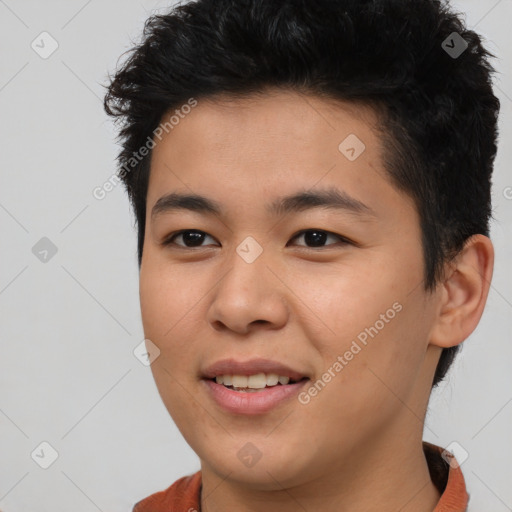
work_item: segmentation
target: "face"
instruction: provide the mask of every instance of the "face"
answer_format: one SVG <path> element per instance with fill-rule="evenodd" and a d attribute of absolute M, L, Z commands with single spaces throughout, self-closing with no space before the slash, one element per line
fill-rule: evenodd
<path fill-rule="evenodd" d="M 399 446 L 404 439 L 421 438 L 423 416 L 439 351 L 428 343 L 436 308 L 436 295 L 425 295 L 423 288 L 423 258 L 419 220 L 413 201 L 394 187 L 385 175 L 374 113 L 362 107 L 281 91 L 258 97 L 233 100 L 201 101 L 158 141 L 153 151 L 148 194 L 144 249 L 140 272 L 140 296 L 144 334 L 161 351 L 151 367 L 162 400 L 187 442 L 201 459 L 202 468 L 263 489 L 305 483 L 351 467 L 351 471 L 370 457 Z M 233 390 L 205 378 L 209 366 L 226 359 L 248 365 L 217 368 L 216 375 L 286 374 L 291 368 L 300 382 L 268 387 L 254 393 Z M 169 194 L 204 196 L 219 212 L 200 201 L 170 201 Z M 266 359 L 283 367 L 256 366 L 255 359 Z"/>

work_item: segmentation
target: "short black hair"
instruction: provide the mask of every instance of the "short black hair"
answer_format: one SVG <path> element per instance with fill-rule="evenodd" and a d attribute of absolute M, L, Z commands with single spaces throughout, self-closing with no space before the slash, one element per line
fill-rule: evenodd
<path fill-rule="evenodd" d="M 195 99 L 222 96 L 243 97 L 277 88 L 371 106 L 378 114 L 384 164 L 391 183 L 414 199 L 420 218 L 424 259 L 424 290 L 432 291 L 443 275 L 443 266 L 460 252 L 468 238 L 479 233 L 488 236 L 491 214 L 491 178 L 497 147 L 499 100 L 493 93 L 491 53 L 483 47 L 481 36 L 466 27 L 461 15 L 453 11 L 447 1 L 423 0 L 199 0 L 175 5 L 168 14 L 155 14 L 146 21 L 141 42 L 128 51 L 124 63 L 109 80 L 104 105 L 106 112 L 121 122 L 119 137 L 123 145 L 118 157 L 119 172 L 135 212 L 138 229 L 138 260 L 140 268 L 143 249 L 147 194 L 151 155 L 126 165 L 153 134 L 165 114 Z M 433 381 L 433 388 L 443 379 L 460 347 L 443 348 Z"/>

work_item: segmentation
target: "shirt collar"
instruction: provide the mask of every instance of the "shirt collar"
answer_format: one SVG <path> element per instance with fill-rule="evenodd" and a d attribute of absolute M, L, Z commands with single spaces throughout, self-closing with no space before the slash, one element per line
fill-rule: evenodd
<path fill-rule="evenodd" d="M 466 488 L 465 481 L 461 469 L 454 456 L 449 452 L 440 447 L 423 441 L 423 448 L 429 469 L 431 480 L 437 488 L 441 495 L 441 498 L 433 512 L 466 512 L 469 498 Z"/>

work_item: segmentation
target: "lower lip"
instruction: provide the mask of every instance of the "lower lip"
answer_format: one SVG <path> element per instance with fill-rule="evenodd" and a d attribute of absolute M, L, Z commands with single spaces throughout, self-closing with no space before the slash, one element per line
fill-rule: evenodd
<path fill-rule="evenodd" d="M 282 385 L 266 388 L 261 391 L 251 392 L 241 392 L 235 391 L 213 381 L 208 379 L 201 380 L 206 384 L 208 391 L 216 403 L 225 410 L 232 413 L 251 415 L 266 413 L 276 407 L 280 404 L 298 395 L 301 389 L 305 386 L 309 379 L 304 380 L 293 384 Z"/>

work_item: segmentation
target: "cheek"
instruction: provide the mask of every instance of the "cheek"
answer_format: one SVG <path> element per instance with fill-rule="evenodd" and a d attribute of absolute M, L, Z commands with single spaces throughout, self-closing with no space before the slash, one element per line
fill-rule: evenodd
<path fill-rule="evenodd" d="M 165 331 L 165 327 L 171 320 L 169 314 L 171 309 L 167 307 L 169 298 L 167 292 L 168 288 L 164 284 L 158 277 L 159 273 L 144 263 L 141 267 L 139 282 L 139 290 L 141 313 L 145 336 L 158 345 L 158 340 L 162 338 Z"/>
<path fill-rule="evenodd" d="M 204 318 L 204 304 L 205 296 L 212 285 L 195 269 L 193 264 L 184 267 L 160 261 L 148 253 L 147 260 L 142 263 L 140 272 L 139 289 L 142 321 L 145 337 L 153 342 L 160 349 L 160 355 L 151 366 L 157 385 L 160 389 L 176 389 L 180 384 L 194 379 L 193 369 L 197 364 L 197 356 L 206 341 L 196 334 Z M 173 400 L 172 395 L 167 398 Z M 202 319 L 197 317 L 203 315 Z"/>
<path fill-rule="evenodd" d="M 193 307 L 197 300 L 197 292 L 200 288 L 198 283 L 194 283 L 193 276 L 189 276 L 176 267 L 172 269 L 169 264 L 160 263 L 149 255 L 140 267 L 139 290 L 142 320 L 145 334 L 163 342 L 167 338 L 175 331 L 174 327 Z"/>
<path fill-rule="evenodd" d="M 191 315 L 186 315 L 197 301 L 193 294 L 194 287 L 186 286 L 186 279 L 182 272 L 170 271 L 167 265 L 159 264 L 148 255 L 140 267 L 139 290 L 142 320 L 145 338 L 149 339 L 160 349 L 160 354 L 150 366 L 159 393 L 170 415 L 177 424 L 185 424 L 194 404 L 185 389 L 193 376 L 191 369 L 197 354 L 193 349 L 193 344 L 188 341 L 184 333 L 193 329 Z"/>
<path fill-rule="evenodd" d="M 378 383 L 379 375 L 393 389 L 406 391 L 409 383 L 413 381 L 424 356 L 427 321 L 419 293 L 411 293 L 411 283 L 416 282 L 418 274 L 415 268 L 408 268 L 380 255 L 378 265 L 364 264 L 337 268 L 332 272 L 303 273 L 294 280 L 294 291 L 303 301 L 296 301 L 298 321 L 307 338 L 321 356 L 324 371 L 332 370 L 337 376 L 331 380 L 338 382 L 328 386 L 344 394 L 349 401 L 356 396 L 374 393 L 376 384 L 389 394 L 382 383 Z"/>
<path fill-rule="evenodd" d="M 384 259 L 381 255 L 374 265 L 369 261 L 359 261 L 355 258 L 346 264 L 306 271 L 298 272 L 292 278 L 294 294 L 301 300 L 292 299 L 300 312 L 297 316 L 299 322 L 303 322 L 303 328 L 314 328 L 315 332 L 309 332 L 311 342 L 317 344 L 320 351 L 329 353 L 333 351 L 337 353 L 349 348 L 351 341 L 361 333 L 364 339 L 366 329 L 378 322 L 379 331 L 384 330 L 392 322 L 394 317 L 399 315 L 392 305 L 401 299 L 403 294 L 396 282 L 392 277 L 393 271 L 385 263 Z M 388 323 L 381 325 L 380 314 L 385 314 L 389 311 L 385 319 Z"/>

